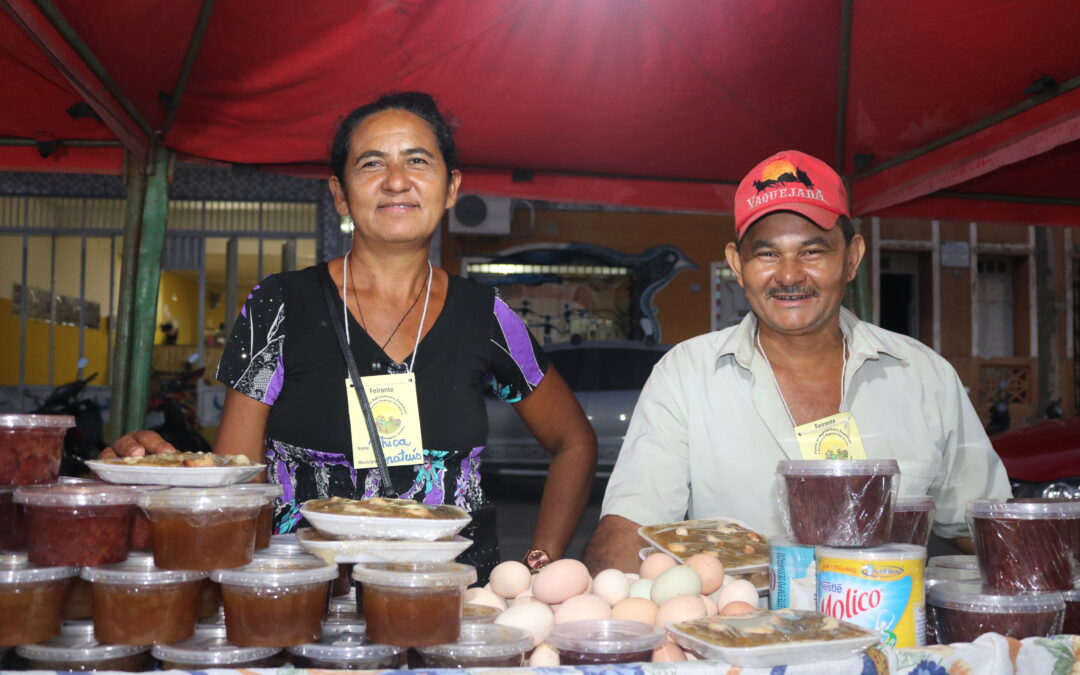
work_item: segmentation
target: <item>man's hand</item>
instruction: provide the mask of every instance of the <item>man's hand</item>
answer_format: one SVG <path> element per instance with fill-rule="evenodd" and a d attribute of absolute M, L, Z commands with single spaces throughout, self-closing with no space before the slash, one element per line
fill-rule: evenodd
<path fill-rule="evenodd" d="M 98 457 L 102 459 L 120 457 L 141 457 L 147 454 L 161 454 L 178 452 L 176 448 L 165 440 L 156 432 L 148 430 L 137 430 L 129 433 L 117 439 L 112 446 L 105 448 Z"/>
<path fill-rule="evenodd" d="M 636 572 L 641 564 L 638 555 L 639 549 L 646 544 L 637 533 L 639 524 L 622 517 L 608 514 L 602 517 L 586 548 L 585 563 L 593 576 L 606 569 L 615 568 L 627 572 Z"/>

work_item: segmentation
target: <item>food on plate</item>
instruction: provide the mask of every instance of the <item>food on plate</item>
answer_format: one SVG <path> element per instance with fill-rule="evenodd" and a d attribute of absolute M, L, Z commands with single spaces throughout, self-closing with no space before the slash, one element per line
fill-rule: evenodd
<path fill-rule="evenodd" d="M 675 624 L 671 627 L 676 633 L 688 636 L 698 641 L 723 648 L 742 648 L 817 641 L 831 641 L 872 636 L 870 632 L 857 626 L 817 612 L 789 609 L 775 611 L 761 610 L 745 615 L 724 616 L 718 615 Z"/>
<path fill-rule="evenodd" d="M 112 458 L 101 460 L 107 463 L 135 466 L 170 467 L 229 467 L 252 466 L 253 462 L 245 455 L 216 454 L 207 452 L 177 452 L 173 453 L 154 454 L 137 457 L 124 457 Z"/>
<path fill-rule="evenodd" d="M 668 552 L 682 561 L 702 552 L 718 558 L 728 570 L 769 564 L 769 550 L 766 537 L 727 518 L 712 518 L 641 527 L 638 533 L 655 546 Z"/>
<path fill-rule="evenodd" d="M 375 498 L 360 500 L 333 497 L 325 500 L 310 500 L 304 503 L 303 509 L 321 513 L 378 517 L 431 519 L 455 519 L 468 518 L 468 513 L 459 507 L 447 505 L 426 505 L 413 500 L 385 498 Z"/>

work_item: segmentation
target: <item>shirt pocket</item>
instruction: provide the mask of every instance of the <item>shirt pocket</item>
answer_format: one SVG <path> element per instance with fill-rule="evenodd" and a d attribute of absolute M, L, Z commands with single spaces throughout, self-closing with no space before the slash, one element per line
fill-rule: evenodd
<path fill-rule="evenodd" d="M 928 494 L 940 471 L 942 462 L 938 460 L 931 461 L 907 459 L 897 459 L 900 472 L 900 482 L 898 494 L 902 496 L 919 496 Z"/>

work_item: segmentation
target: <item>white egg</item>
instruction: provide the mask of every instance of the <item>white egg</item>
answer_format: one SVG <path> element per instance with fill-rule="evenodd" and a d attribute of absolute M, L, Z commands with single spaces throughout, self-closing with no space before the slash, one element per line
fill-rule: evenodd
<path fill-rule="evenodd" d="M 725 605 L 734 601 L 741 601 L 753 606 L 758 606 L 759 598 L 758 592 L 751 582 L 744 580 L 736 580 L 721 589 L 716 597 L 716 603 L 718 610 L 722 613 Z"/>
<path fill-rule="evenodd" d="M 631 582 L 623 572 L 617 569 L 607 569 L 597 574 L 593 581 L 593 593 L 607 601 L 612 606 L 629 597 Z"/>
<path fill-rule="evenodd" d="M 533 595 L 527 591 L 522 593 L 517 596 L 510 602 L 510 607 L 525 602 L 534 601 Z"/>
<path fill-rule="evenodd" d="M 490 574 L 490 589 L 503 598 L 513 598 L 529 589 L 531 582 L 532 574 L 529 568 L 521 562 L 512 560 L 502 562 L 494 567 Z"/>
<path fill-rule="evenodd" d="M 650 579 L 639 579 L 631 584 L 629 591 L 629 597 L 638 598 L 651 599 L 651 589 L 654 581 Z"/>
<path fill-rule="evenodd" d="M 536 646 L 528 660 L 528 666 L 531 668 L 552 667 L 556 667 L 560 665 L 558 653 L 553 647 L 545 642 Z"/>
<path fill-rule="evenodd" d="M 554 614 L 548 606 L 540 602 L 532 601 L 515 605 L 502 612 L 495 620 L 496 624 L 518 627 L 532 634 L 534 638 L 534 646 L 539 644 L 545 640 L 554 625 Z"/>
<path fill-rule="evenodd" d="M 702 584 L 700 575 L 693 568 L 686 566 L 678 566 L 669 569 L 660 574 L 654 581 L 651 590 L 650 599 L 660 607 L 670 599 L 682 595 L 700 595 Z"/>
<path fill-rule="evenodd" d="M 505 610 L 507 606 L 504 599 L 486 587 L 473 587 L 466 590 L 464 594 L 464 604 L 473 604 L 489 606 L 500 610 Z"/>

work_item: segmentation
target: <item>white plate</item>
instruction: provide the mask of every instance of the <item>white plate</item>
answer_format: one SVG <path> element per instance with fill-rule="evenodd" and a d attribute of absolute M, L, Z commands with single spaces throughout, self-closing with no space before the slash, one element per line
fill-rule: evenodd
<path fill-rule="evenodd" d="M 87 460 L 86 465 L 104 481 L 119 484 L 148 485 L 161 485 L 177 487 L 217 487 L 231 485 L 248 481 L 265 468 L 263 464 L 244 466 L 206 467 L 170 467 L 143 465 L 116 464 L 97 460 Z"/>
<path fill-rule="evenodd" d="M 471 540 L 458 536 L 447 540 L 429 541 L 363 539 L 342 540 L 325 538 L 313 528 L 301 528 L 296 531 L 297 539 L 303 547 L 329 564 L 381 562 L 393 563 L 426 562 L 436 563 L 452 561 L 473 544 Z"/>
<path fill-rule="evenodd" d="M 452 519 L 387 517 L 329 513 L 309 510 L 301 506 L 300 512 L 315 529 L 329 538 L 348 539 L 376 539 L 433 541 L 450 537 L 459 533 L 472 519 L 468 516 Z"/>

